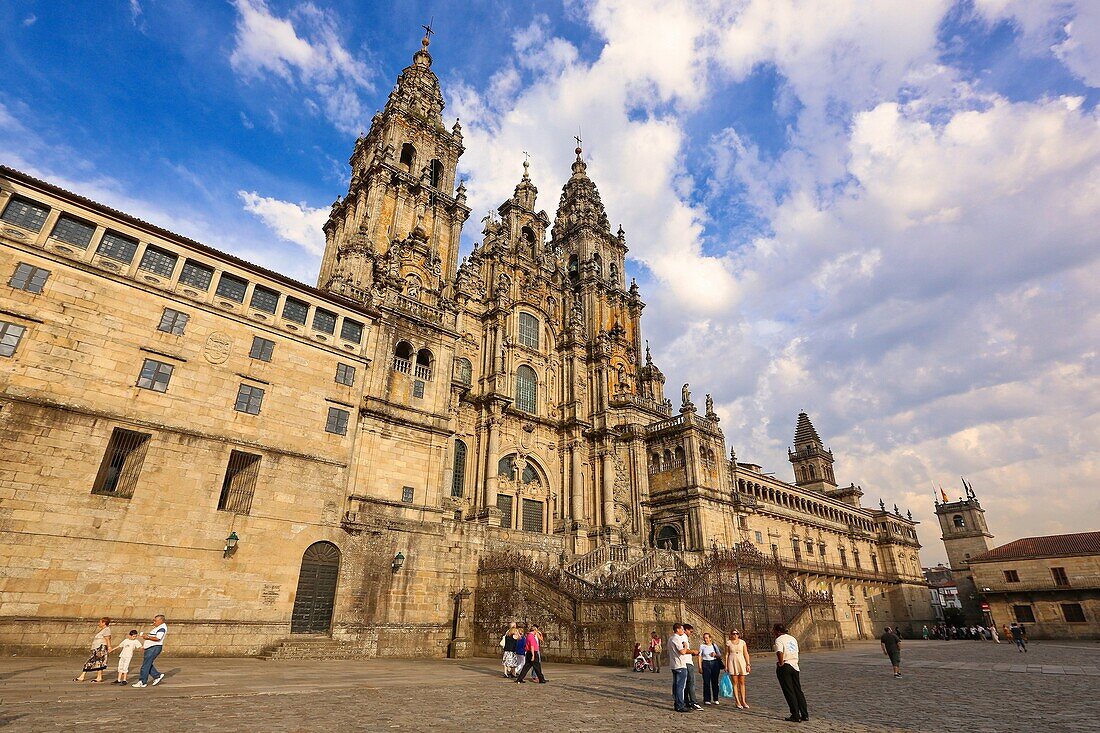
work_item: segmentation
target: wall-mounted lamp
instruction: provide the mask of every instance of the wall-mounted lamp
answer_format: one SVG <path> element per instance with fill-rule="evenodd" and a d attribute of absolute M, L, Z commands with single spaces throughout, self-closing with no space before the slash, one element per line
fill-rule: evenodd
<path fill-rule="evenodd" d="M 225 547 L 223 553 L 223 558 L 229 558 L 235 553 L 239 540 L 237 535 L 234 530 L 225 540 Z"/>
<path fill-rule="evenodd" d="M 393 573 L 395 574 L 399 572 L 405 561 L 405 556 L 400 551 L 394 556 L 391 567 Z"/>

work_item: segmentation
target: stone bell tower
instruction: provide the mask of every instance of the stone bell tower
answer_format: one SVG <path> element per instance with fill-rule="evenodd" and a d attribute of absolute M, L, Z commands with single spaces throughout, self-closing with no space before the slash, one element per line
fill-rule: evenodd
<path fill-rule="evenodd" d="M 455 273 L 461 228 L 469 213 L 463 184 L 454 189 L 457 164 L 464 149 L 461 128 L 457 120 L 449 131 L 441 119 L 445 105 L 428 50 L 431 32 L 428 28 L 420 48 L 402 72 L 382 111 L 374 115 L 369 132 L 357 139 L 350 161 L 351 179 L 347 196 L 335 201 L 325 226 L 326 246 L 317 286 L 363 301 L 371 299 L 390 288 L 416 300 L 437 300 Z"/>
<path fill-rule="evenodd" d="M 833 471 L 833 453 L 824 447 L 823 442 L 805 411 L 799 413 L 793 443 L 793 450 L 789 449 L 789 459 L 794 468 L 796 486 L 829 493 L 837 487 Z"/>
<path fill-rule="evenodd" d="M 970 569 L 970 558 L 988 551 L 993 535 L 989 532 L 984 511 L 978 501 L 971 485 L 964 480 L 965 498 L 961 497 L 952 502 L 940 488 L 942 501 L 935 501 L 935 511 L 942 530 L 942 538 L 948 557 L 948 562 L 956 583 L 964 614 L 968 622 L 984 621 L 984 616 L 980 606 L 980 594 Z"/>

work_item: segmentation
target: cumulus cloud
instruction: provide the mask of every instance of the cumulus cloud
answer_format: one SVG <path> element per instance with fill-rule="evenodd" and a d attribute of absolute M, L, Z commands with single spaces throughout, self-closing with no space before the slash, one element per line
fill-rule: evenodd
<path fill-rule="evenodd" d="M 339 24 L 335 14 L 308 3 L 296 5 L 285 18 L 275 15 L 263 0 L 234 0 L 238 14 L 235 32 L 235 45 L 230 56 L 231 67 L 245 80 L 276 78 L 287 84 L 313 94 L 310 101 L 342 132 L 357 133 L 369 116 L 362 94 L 372 89 L 370 68 L 343 45 L 338 32 Z"/>
<path fill-rule="evenodd" d="M 310 207 L 303 203 L 298 204 L 261 196 L 256 193 L 241 190 L 237 192 L 244 205 L 245 210 L 259 218 L 281 238 L 303 248 L 313 255 L 320 257 L 324 253 L 325 243 L 322 227 L 327 219 L 328 213 L 326 209 Z"/>

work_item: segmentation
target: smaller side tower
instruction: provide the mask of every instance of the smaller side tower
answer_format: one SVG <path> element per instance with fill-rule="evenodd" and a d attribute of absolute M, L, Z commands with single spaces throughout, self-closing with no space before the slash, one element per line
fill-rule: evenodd
<path fill-rule="evenodd" d="M 993 536 L 988 530 L 984 512 L 970 484 L 963 480 L 965 497 L 951 502 L 941 488 L 940 491 L 943 501 L 935 500 L 935 511 L 941 527 L 943 541 L 948 557 L 948 563 L 954 576 L 965 617 L 968 623 L 981 622 L 984 617 L 980 605 L 979 593 L 970 570 L 970 558 L 990 550 Z"/>
<path fill-rule="evenodd" d="M 799 412 L 793 443 L 793 448 L 788 451 L 789 459 L 794 468 L 795 484 L 800 487 L 825 493 L 835 490 L 837 486 L 833 471 L 833 453 L 826 448 L 806 412 Z"/>

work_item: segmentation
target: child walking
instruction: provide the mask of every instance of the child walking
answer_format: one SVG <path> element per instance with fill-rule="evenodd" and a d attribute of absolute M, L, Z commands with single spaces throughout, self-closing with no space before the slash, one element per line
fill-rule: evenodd
<path fill-rule="evenodd" d="M 127 684 L 128 670 L 134 651 L 142 648 L 142 643 L 138 638 L 138 630 L 131 630 L 127 638 L 120 643 L 117 648 L 120 652 L 118 663 L 117 678 L 112 684 Z"/>

